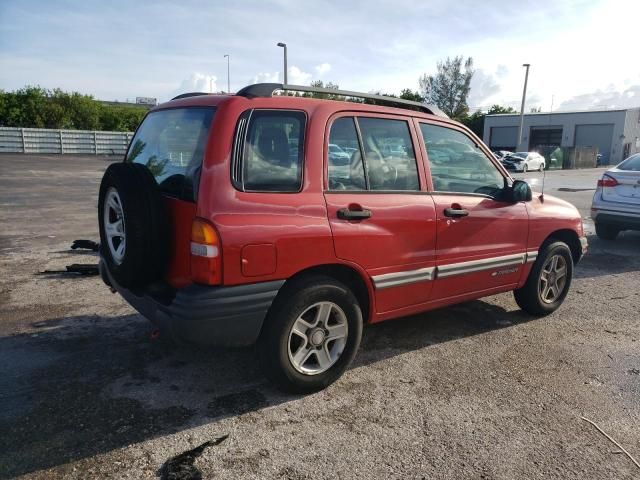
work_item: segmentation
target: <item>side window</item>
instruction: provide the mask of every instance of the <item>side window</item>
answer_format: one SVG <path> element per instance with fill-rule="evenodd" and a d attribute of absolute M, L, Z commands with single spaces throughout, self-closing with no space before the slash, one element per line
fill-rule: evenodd
<path fill-rule="evenodd" d="M 329 175 L 329 189 L 334 190 L 419 190 L 419 182 L 416 161 L 408 124 L 405 120 L 399 120 L 363 117 L 343 117 L 336 120 L 331 126 L 327 156 Z M 359 140 L 356 122 L 362 138 Z"/>
<path fill-rule="evenodd" d="M 420 127 L 426 147 L 433 182 L 435 190 L 443 192 L 476 193 L 493 196 L 497 195 L 505 186 L 505 179 L 495 166 L 478 146 L 466 135 L 459 131 L 445 127 L 422 123 Z"/>
<path fill-rule="evenodd" d="M 364 151 L 365 164 L 370 190 L 419 190 L 419 184 L 416 160 L 408 124 L 405 120 L 399 120 L 376 118 L 359 117 L 358 121 L 362 138 L 362 147 Z"/>
<path fill-rule="evenodd" d="M 328 160 L 328 168 L 329 190 L 366 190 L 366 184 L 364 174 L 363 165 L 355 123 L 353 117 L 342 117 L 333 122 L 330 132 L 327 156 Z"/>
<path fill-rule="evenodd" d="M 302 172 L 304 135 L 306 116 L 301 111 L 254 110 L 251 114 L 240 119 L 236 135 L 232 173 L 235 186 L 242 190 L 264 192 L 298 192 L 302 184 Z M 241 144 L 243 136 L 245 142 Z"/>

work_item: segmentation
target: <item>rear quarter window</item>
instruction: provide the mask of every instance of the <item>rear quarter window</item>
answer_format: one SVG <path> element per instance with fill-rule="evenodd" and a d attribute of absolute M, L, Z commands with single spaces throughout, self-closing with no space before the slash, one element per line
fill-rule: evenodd
<path fill-rule="evenodd" d="M 125 161 L 146 165 L 153 175 L 161 190 L 168 195 L 190 201 L 196 200 L 201 168 L 209 132 L 215 112 L 214 107 L 191 107 L 160 110 L 149 114 L 145 119 L 134 136 Z"/>
<path fill-rule="evenodd" d="M 235 187 L 240 190 L 252 192 L 299 192 L 302 184 L 302 175 L 304 136 L 306 117 L 305 112 L 282 110 L 254 110 L 243 113 L 237 127 L 232 166 L 232 180 Z"/>

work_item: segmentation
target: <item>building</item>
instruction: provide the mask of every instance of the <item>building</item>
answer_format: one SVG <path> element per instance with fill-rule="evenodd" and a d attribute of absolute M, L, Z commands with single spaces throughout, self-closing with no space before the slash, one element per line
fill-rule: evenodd
<path fill-rule="evenodd" d="M 504 114 L 486 115 L 483 136 L 484 141 L 492 150 L 535 151 L 545 154 L 559 147 L 597 147 L 601 156 L 601 164 L 616 164 L 632 154 L 640 152 L 640 108 L 615 110 L 533 113 L 525 114 L 521 144 L 516 146 L 520 119 L 520 114 Z"/>

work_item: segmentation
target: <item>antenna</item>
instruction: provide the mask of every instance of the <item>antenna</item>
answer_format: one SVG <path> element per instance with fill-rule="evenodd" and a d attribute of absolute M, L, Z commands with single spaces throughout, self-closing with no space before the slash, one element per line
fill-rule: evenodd
<path fill-rule="evenodd" d="M 546 175 L 546 164 L 544 169 L 543 167 L 543 178 L 541 188 L 541 193 L 539 197 L 540 201 L 543 202 L 544 202 L 544 190 Z"/>

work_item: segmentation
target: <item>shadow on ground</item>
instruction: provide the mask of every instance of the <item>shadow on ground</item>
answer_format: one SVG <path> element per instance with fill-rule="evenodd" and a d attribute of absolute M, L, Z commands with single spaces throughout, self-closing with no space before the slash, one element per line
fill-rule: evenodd
<path fill-rule="evenodd" d="M 137 314 L 116 317 L 84 316 L 58 318 L 35 323 L 38 333 L 17 335 L 0 339 L 0 478 L 7 478 L 81 459 L 229 416 L 235 416 L 294 399 L 273 389 L 259 371 L 253 349 L 235 350 L 206 349 L 177 346 L 169 342 L 150 339 L 151 324 Z M 353 368 L 364 366 L 409 351 L 522 323 L 532 319 L 519 311 L 510 312 L 480 300 L 421 315 L 397 320 L 366 328 L 360 352 Z"/>

